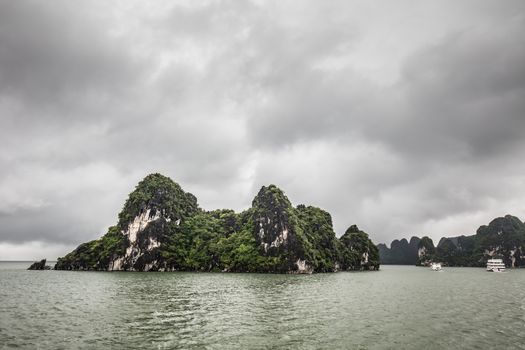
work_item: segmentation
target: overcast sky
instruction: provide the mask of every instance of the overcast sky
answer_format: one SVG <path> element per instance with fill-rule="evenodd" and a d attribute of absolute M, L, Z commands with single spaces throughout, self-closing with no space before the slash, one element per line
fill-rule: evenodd
<path fill-rule="evenodd" d="M 215 1 L 43 1 L 0 0 L 0 260 L 56 259 L 83 242 L 100 237 L 115 222 L 129 191 L 148 173 L 159 172 L 172 178 L 197 197 L 202 208 L 210 210 L 218 208 L 247 209 L 260 186 L 274 183 L 284 190 L 294 205 L 305 203 L 329 210 L 338 236 L 352 223 L 367 231 L 376 244 L 414 235 L 428 235 L 436 241 L 441 237 L 475 233 L 477 227 L 507 213 L 525 219 L 525 2 L 521 1 Z"/>

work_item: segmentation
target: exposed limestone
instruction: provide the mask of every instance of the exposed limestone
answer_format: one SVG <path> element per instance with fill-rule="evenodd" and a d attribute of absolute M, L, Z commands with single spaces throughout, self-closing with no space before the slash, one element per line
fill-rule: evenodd
<path fill-rule="evenodd" d="M 304 260 L 298 259 L 295 263 L 297 270 L 295 271 L 291 271 L 300 274 L 310 274 L 313 272 L 313 268 L 307 264 L 306 260 Z"/>
<path fill-rule="evenodd" d="M 347 258 L 343 260 L 343 269 L 352 270 L 379 270 L 379 255 L 378 248 L 373 243 L 366 232 L 360 230 L 356 225 L 353 225 L 348 228 L 343 236 L 341 236 L 340 241 L 343 247 L 346 251 L 345 255 Z"/>
<path fill-rule="evenodd" d="M 369 255 L 368 252 L 364 252 L 362 255 L 361 264 L 364 265 L 368 263 L 368 259 Z"/>
<path fill-rule="evenodd" d="M 160 242 L 159 242 L 153 238 L 150 237 L 149 240 L 149 244 L 147 248 L 148 251 L 150 251 L 156 248 L 160 247 Z"/>
<path fill-rule="evenodd" d="M 159 174 L 151 174 L 141 181 L 127 199 L 116 225 L 110 227 L 105 235 L 99 239 L 81 244 L 73 251 L 56 262 L 55 269 L 68 270 L 150 271 L 214 271 L 300 273 L 329 272 L 341 270 L 379 269 L 377 249 L 371 244 L 367 234 L 356 229 L 344 242 L 336 238 L 330 213 L 316 207 L 300 205 L 295 208 L 281 190 L 273 185 L 263 186 L 252 202 L 252 207 L 240 213 L 225 209 L 206 211 L 200 209 L 194 196 L 183 191 L 181 187 L 170 179 Z"/>
<path fill-rule="evenodd" d="M 484 267 L 490 258 L 501 258 L 507 267 L 525 267 L 525 257 L 523 253 L 525 249 L 525 223 L 515 216 L 507 215 L 493 220 L 487 225 L 480 226 L 474 235 L 467 236 L 445 237 L 441 238 L 436 248 L 429 237 L 422 237 L 418 247 L 418 256 L 417 265 L 427 265 L 434 260 L 449 266 L 461 266 Z M 400 252 L 397 261 L 389 260 L 388 251 L 384 245 L 379 245 L 382 263 L 397 263 L 401 260 L 409 260 L 409 252 Z M 392 247 L 399 240 L 392 241 Z"/>
<path fill-rule="evenodd" d="M 286 243 L 287 241 L 288 235 L 288 231 L 289 230 L 285 229 L 281 232 L 281 234 L 277 236 L 270 246 L 273 247 L 278 247 Z"/>
<path fill-rule="evenodd" d="M 108 269 L 108 271 L 118 271 L 122 270 L 122 267 L 125 257 L 120 257 L 113 261 L 110 261 Z"/>
<path fill-rule="evenodd" d="M 147 209 L 137 216 L 134 219 L 128 226 L 128 228 L 123 234 L 128 236 L 129 240 L 132 244 L 136 242 L 137 238 L 137 234 L 143 230 L 149 223 L 156 220 L 160 218 L 160 212 L 154 210 L 153 212 L 151 208 L 147 208 Z M 149 214 L 153 213 L 153 215 Z"/>
<path fill-rule="evenodd" d="M 162 218 L 167 222 L 169 222 L 169 218 L 163 217 L 160 215 L 160 211 L 152 208 L 146 208 L 129 223 L 127 230 L 123 231 L 122 234 L 128 237 L 130 244 L 126 249 L 125 255 L 110 261 L 107 269 L 111 271 L 116 271 L 125 269 L 133 271 L 138 260 L 140 258 L 145 254 L 154 250 L 155 249 L 160 247 L 160 242 L 152 237 L 147 238 L 148 245 L 141 245 L 138 241 L 138 237 L 148 226 L 150 224 Z M 156 263 L 145 264 L 144 269 L 145 271 L 153 269 Z M 179 218 L 176 223 L 177 224 L 181 223 Z"/>
<path fill-rule="evenodd" d="M 426 247 L 420 247 L 418 250 L 418 256 L 419 258 L 423 257 L 426 253 L 427 250 Z"/>

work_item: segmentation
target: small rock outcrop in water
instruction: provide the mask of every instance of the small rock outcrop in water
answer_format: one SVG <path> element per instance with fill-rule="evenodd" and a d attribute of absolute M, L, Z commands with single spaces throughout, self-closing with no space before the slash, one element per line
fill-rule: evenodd
<path fill-rule="evenodd" d="M 379 257 L 367 234 L 355 228 L 356 232 L 349 232 L 339 239 L 335 235 L 330 214 L 316 207 L 301 205 L 294 207 L 282 191 L 274 185 L 262 187 L 252 203 L 252 207 L 240 213 L 225 209 L 212 211 L 205 211 L 199 208 L 196 198 L 170 179 L 159 174 L 151 174 L 141 181 L 129 196 L 119 217 L 117 225 L 110 227 L 105 235 L 100 239 L 82 244 L 66 256 L 58 259 L 55 269 L 78 270 L 173 271 L 217 271 L 295 273 L 330 272 L 340 270 L 366 270 L 379 268 Z"/>
<path fill-rule="evenodd" d="M 29 270 L 43 270 L 50 269 L 50 267 L 48 266 L 46 266 L 46 259 L 44 259 L 38 262 L 34 262 L 28 269 Z"/>

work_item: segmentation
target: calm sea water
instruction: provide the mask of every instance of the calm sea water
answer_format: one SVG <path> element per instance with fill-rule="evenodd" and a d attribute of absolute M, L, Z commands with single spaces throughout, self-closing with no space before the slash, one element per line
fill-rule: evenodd
<path fill-rule="evenodd" d="M 28 263 L 5 263 L 0 263 L 0 349 L 20 348 L 35 349 L 140 349 L 275 349 L 525 349 L 525 270 L 512 270 L 506 273 L 490 273 L 474 268 L 446 268 L 441 272 L 433 272 L 426 268 L 385 266 L 378 272 L 346 273 L 303 275 L 230 274 L 212 273 L 141 273 L 107 272 L 27 271 Z"/>

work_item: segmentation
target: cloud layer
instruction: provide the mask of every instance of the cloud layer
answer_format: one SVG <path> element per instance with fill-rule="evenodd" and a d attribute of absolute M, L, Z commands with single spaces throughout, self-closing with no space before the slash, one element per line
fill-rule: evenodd
<path fill-rule="evenodd" d="M 114 221 L 127 195 L 145 174 L 157 171 L 169 176 L 198 197 L 202 208 L 247 208 L 259 187 L 272 182 L 283 188 L 295 204 L 308 203 L 331 211 L 338 234 L 354 222 L 369 233 L 375 242 L 389 242 L 395 238 L 426 234 L 436 239 L 444 235 L 472 234 L 478 226 L 507 213 L 525 217 L 525 161 L 525 36 L 525 4 L 520 1 L 440 1 L 381 3 L 336 1 L 324 2 L 282 1 L 268 2 L 204 1 L 140 3 L 127 1 L 106 3 L 88 2 L 0 1 L 0 259 L 32 259 L 38 249 L 60 256 L 81 242 L 99 237 Z"/>

